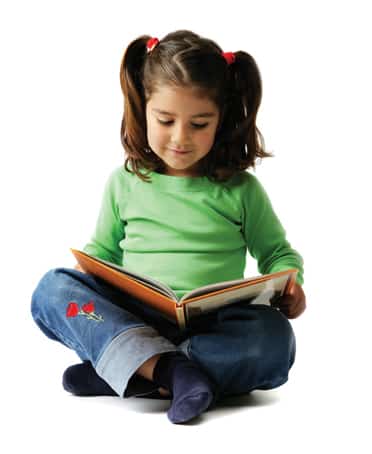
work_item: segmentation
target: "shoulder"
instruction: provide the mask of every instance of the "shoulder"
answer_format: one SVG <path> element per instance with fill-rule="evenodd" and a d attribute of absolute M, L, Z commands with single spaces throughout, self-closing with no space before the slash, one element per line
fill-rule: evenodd
<path fill-rule="evenodd" d="M 123 164 L 119 166 L 118 166 L 113 169 L 109 175 L 109 180 L 127 180 L 132 174 L 126 170 L 124 164 Z"/>
<path fill-rule="evenodd" d="M 259 180 L 257 176 L 246 170 L 238 173 L 232 177 L 229 181 L 229 187 L 234 190 L 242 194 L 245 198 L 251 195 L 257 194 L 259 192 L 264 192 L 263 186 Z"/>
<path fill-rule="evenodd" d="M 231 180 L 230 184 L 235 198 L 238 202 L 243 212 L 256 213 L 260 212 L 267 208 L 271 203 L 268 194 L 265 189 L 259 178 L 251 172 L 247 170 L 244 170 L 235 175 Z"/>
<path fill-rule="evenodd" d="M 131 183 L 133 180 L 133 174 L 132 174 L 126 170 L 124 164 L 114 168 L 109 175 L 106 182 L 106 189 L 111 192 L 117 195 L 119 194 L 123 194 L 123 192 L 127 192 L 130 188 Z"/>

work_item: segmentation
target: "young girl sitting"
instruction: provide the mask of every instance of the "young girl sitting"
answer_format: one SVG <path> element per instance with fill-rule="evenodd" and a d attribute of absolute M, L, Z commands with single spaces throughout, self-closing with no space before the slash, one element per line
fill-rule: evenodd
<path fill-rule="evenodd" d="M 180 297 L 194 288 L 217 282 L 244 278 L 247 250 L 257 261 L 259 272 L 265 274 L 292 268 L 298 269 L 297 282 L 291 294 L 279 299 L 274 307 L 240 301 L 203 316 L 183 332 L 149 306 L 76 267 L 52 269 L 43 276 L 32 295 L 32 315 L 39 328 L 49 337 L 76 351 L 82 362 L 68 368 L 63 375 L 63 387 L 75 395 L 147 396 L 172 399 L 167 417 L 174 423 L 187 422 L 204 412 L 221 397 L 274 388 L 286 382 L 295 358 L 295 336 L 288 318 L 296 318 L 306 309 L 303 289 L 303 260 L 299 253 L 293 249 L 262 185 L 247 168 L 255 168 L 256 159 L 271 156 L 264 148 L 263 138 L 256 125 L 256 118 L 262 95 L 261 77 L 255 60 L 246 52 L 225 52 L 214 42 L 189 31 L 181 30 L 169 34 L 160 41 L 149 36 L 141 36 L 130 43 L 123 56 L 120 71 L 120 80 L 124 98 L 124 112 L 121 129 L 121 138 L 126 154 L 125 164 L 113 170 L 107 179 L 94 235 L 82 250 L 92 255 L 129 268 L 168 284 Z"/>

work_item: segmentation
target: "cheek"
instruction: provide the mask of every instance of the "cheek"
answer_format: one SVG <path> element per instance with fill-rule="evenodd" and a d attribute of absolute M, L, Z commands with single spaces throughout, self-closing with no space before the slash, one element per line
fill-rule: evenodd
<path fill-rule="evenodd" d="M 155 145 L 160 143 L 162 135 L 160 130 L 156 126 L 156 125 L 150 123 L 148 129 L 147 134 L 147 138 L 150 145 L 151 147 L 151 144 Z"/>
<path fill-rule="evenodd" d="M 214 132 L 206 132 L 200 136 L 200 143 L 203 144 L 203 147 L 208 149 L 211 148 L 214 142 L 215 136 Z"/>
<path fill-rule="evenodd" d="M 147 140 L 150 146 L 152 145 L 153 141 L 153 135 L 152 130 L 153 129 L 149 128 L 147 130 Z"/>

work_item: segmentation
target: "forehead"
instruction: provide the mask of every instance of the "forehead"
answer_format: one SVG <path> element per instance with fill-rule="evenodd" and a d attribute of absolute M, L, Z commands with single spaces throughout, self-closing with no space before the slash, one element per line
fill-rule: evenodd
<path fill-rule="evenodd" d="M 152 95 L 148 101 L 148 106 L 155 112 L 174 115 L 178 115 L 188 114 L 191 116 L 196 116 L 196 114 L 204 114 L 203 116 L 213 116 L 205 114 L 216 114 L 218 111 L 216 104 L 209 98 L 205 96 L 201 96 L 200 90 L 192 89 L 190 88 L 162 86 L 157 89 Z"/>

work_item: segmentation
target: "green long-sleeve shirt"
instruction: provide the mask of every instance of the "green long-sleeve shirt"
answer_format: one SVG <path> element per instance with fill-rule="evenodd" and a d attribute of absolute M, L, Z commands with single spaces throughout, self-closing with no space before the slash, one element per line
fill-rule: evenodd
<path fill-rule="evenodd" d="M 145 182 L 135 175 L 126 171 L 123 165 L 113 171 L 106 182 L 95 231 L 90 242 L 82 249 L 88 253 L 149 276 L 169 285 L 179 298 L 192 289 L 216 282 L 244 278 L 247 250 L 256 259 L 259 272 L 263 274 L 294 268 L 299 270 L 297 282 L 303 285 L 303 259 L 286 239 L 286 233 L 273 209 L 266 192 L 256 177 L 247 171 L 242 172 L 224 183 L 213 183 L 206 177 L 178 177 L 151 172 L 152 183 Z M 248 271 L 247 276 L 253 275 Z"/>

